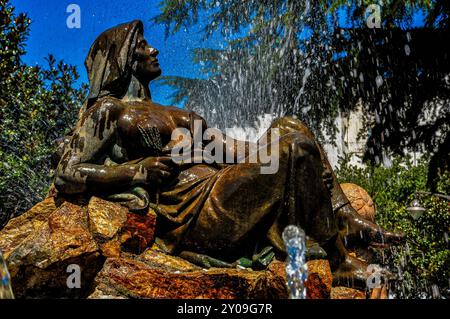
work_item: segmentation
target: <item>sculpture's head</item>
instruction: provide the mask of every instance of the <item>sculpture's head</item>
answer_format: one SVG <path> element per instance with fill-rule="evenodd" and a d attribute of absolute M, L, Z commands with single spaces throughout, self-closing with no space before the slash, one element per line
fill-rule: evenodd
<path fill-rule="evenodd" d="M 138 39 L 137 46 L 135 50 L 133 72 L 136 77 L 141 80 L 145 82 L 149 82 L 154 79 L 161 75 L 162 72 L 160 68 L 159 62 L 157 58 L 159 51 L 149 45 L 143 34 L 139 34 Z"/>
<path fill-rule="evenodd" d="M 143 22 L 136 20 L 129 23 L 122 24 L 105 31 L 96 39 L 91 47 L 85 62 L 90 84 L 90 94 L 88 98 L 88 104 L 104 96 L 112 96 L 120 98 L 125 94 L 130 83 L 133 74 L 140 82 L 147 83 L 156 78 L 162 73 L 158 61 L 157 56 L 159 52 L 148 44 L 144 37 Z"/>

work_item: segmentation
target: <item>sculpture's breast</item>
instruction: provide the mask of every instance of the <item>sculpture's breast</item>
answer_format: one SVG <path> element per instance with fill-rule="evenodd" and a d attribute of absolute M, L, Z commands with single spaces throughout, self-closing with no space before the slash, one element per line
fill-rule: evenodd
<path fill-rule="evenodd" d="M 119 120 L 119 127 L 121 143 L 131 157 L 131 159 L 148 156 L 159 156 L 163 148 L 170 140 L 173 127 L 170 117 L 162 112 L 147 106 L 139 105 L 131 105 L 124 111 Z"/>

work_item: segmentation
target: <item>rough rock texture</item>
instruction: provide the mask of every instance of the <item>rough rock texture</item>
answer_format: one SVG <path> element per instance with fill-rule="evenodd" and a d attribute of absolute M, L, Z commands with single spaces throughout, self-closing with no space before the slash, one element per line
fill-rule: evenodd
<path fill-rule="evenodd" d="M 270 271 L 251 271 L 232 269 L 224 269 L 212 268 L 208 270 L 196 269 L 181 271 L 174 271 L 172 266 L 167 268 L 163 265 L 156 266 L 145 262 L 145 259 L 138 260 L 134 258 L 111 258 L 106 260 L 104 267 L 96 278 L 96 291 L 88 298 L 103 298 L 107 297 L 122 298 L 179 298 L 186 299 L 209 298 L 237 299 L 260 298 L 287 298 L 287 290 L 283 278 Z"/>
<path fill-rule="evenodd" d="M 6 259 L 8 253 L 25 239 L 32 233 L 36 231 L 39 227 L 47 221 L 49 215 L 56 210 L 54 198 L 47 198 L 30 209 L 30 210 L 19 217 L 11 219 L 1 232 L 0 241 L 0 246 Z"/>
<path fill-rule="evenodd" d="M 119 257 L 122 252 L 122 245 L 126 245 L 132 251 L 134 247 L 128 242 L 144 243 L 150 245 L 153 240 L 154 227 L 156 223 L 156 215 L 151 211 L 145 216 L 134 216 L 126 209 L 119 205 L 93 197 L 88 201 L 79 201 L 83 204 L 77 205 L 67 201 L 60 201 L 59 206 L 51 196 L 19 217 L 12 219 L 0 233 L 0 248 L 3 252 L 11 274 L 14 290 L 16 297 L 44 298 L 48 297 L 55 298 L 66 297 L 77 298 L 89 296 L 93 289 L 92 285 L 94 278 L 101 269 L 107 257 Z M 67 267 L 72 264 L 79 265 L 81 272 L 81 289 L 71 289 L 67 287 L 67 278 L 73 272 L 68 272 Z"/>
<path fill-rule="evenodd" d="M 181 258 L 165 254 L 153 246 L 157 216 L 151 209 L 145 216 L 132 213 L 122 206 L 97 198 L 93 197 L 73 200 L 47 198 L 24 214 L 11 220 L 4 229 L 0 231 L 0 248 L 3 252 L 11 274 L 14 293 L 17 298 L 219 298 L 289 298 L 286 285 L 285 262 L 273 261 L 265 271 L 243 270 L 224 268 L 203 269 Z M 312 299 L 335 297 L 344 298 L 356 298 L 361 296 L 347 291 L 335 290 L 331 289 L 332 277 L 329 265 L 326 260 L 313 260 L 308 262 L 309 277 L 306 284 L 308 297 Z M 67 287 L 68 278 L 73 273 L 67 269 L 70 264 L 79 265 L 81 272 L 81 289 Z"/>
<path fill-rule="evenodd" d="M 286 285 L 285 262 L 273 261 L 266 271 L 255 271 L 231 269 L 223 269 L 214 268 L 207 270 L 202 269 L 180 258 L 152 250 L 148 250 L 139 256 L 124 258 L 111 258 L 107 260 L 102 270 L 95 279 L 96 290 L 89 298 L 99 299 L 106 298 L 181 298 L 185 299 L 198 298 L 223 298 L 227 299 L 272 298 L 288 298 L 288 291 Z M 308 262 L 309 274 L 307 284 L 307 296 L 311 299 L 325 299 L 330 297 L 332 277 L 328 262 L 324 260 L 315 260 Z"/>
<path fill-rule="evenodd" d="M 329 262 L 326 260 L 312 260 L 307 262 L 308 274 L 308 279 L 305 284 L 307 291 L 307 299 L 329 299 L 333 280 Z M 287 281 L 284 262 L 275 261 L 269 265 L 268 269 L 279 277 L 285 282 Z"/>
<path fill-rule="evenodd" d="M 153 249 L 148 249 L 142 254 L 136 257 L 136 259 L 145 263 L 149 265 L 150 267 L 164 269 L 167 271 L 178 272 L 186 272 L 198 270 L 201 270 L 201 268 L 181 258 L 180 258 L 162 253 Z"/>
<path fill-rule="evenodd" d="M 111 239 L 118 231 L 122 226 L 127 219 L 128 210 L 122 206 L 103 200 L 96 197 L 92 197 L 88 205 L 89 223 L 91 231 L 94 236 L 104 237 L 106 239 Z"/>
<path fill-rule="evenodd" d="M 348 199 L 352 207 L 362 216 L 370 221 L 374 222 L 375 218 L 376 210 L 375 205 L 372 199 L 369 195 L 366 190 L 359 186 L 355 184 L 351 183 L 342 183 L 341 186 L 344 193 Z"/>
<path fill-rule="evenodd" d="M 77 264 L 83 269 L 82 286 L 87 287 L 103 262 L 99 253 L 97 244 L 89 231 L 87 213 L 85 209 L 67 202 L 48 215 L 47 220 L 37 223 L 27 214 L 34 213 L 33 209 L 22 217 L 14 218 L 12 225 L 8 224 L 6 228 L 1 232 L 1 239 L 0 248 L 5 251 L 5 257 L 11 274 L 14 292 L 17 297 L 69 297 L 76 297 L 85 293 L 85 289 L 75 290 L 68 288 L 66 284 L 67 276 L 67 266 L 71 264 Z M 13 227 L 14 222 L 23 226 L 27 224 L 34 229 L 25 236 Z"/>
<path fill-rule="evenodd" d="M 325 260 L 312 260 L 307 262 L 308 268 L 308 279 L 306 283 L 307 291 L 307 299 L 329 299 L 331 290 L 333 279 L 330 267 L 329 262 Z"/>
<path fill-rule="evenodd" d="M 333 287 L 331 290 L 331 299 L 366 299 L 366 297 L 365 292 L 354 289 L 346 287 Z"/>
<path fill-rule="evenodd" d="M 120 240 L 121 244 L 121 248 L 123 251 L 138 254 L 142 253 L 149 246 L 153 243 L 156 225 L 156 213 L 151 210 L 145 215 L 139 215 L 128 212 L 126 222 L 121 231 L 121 235 Z"/>

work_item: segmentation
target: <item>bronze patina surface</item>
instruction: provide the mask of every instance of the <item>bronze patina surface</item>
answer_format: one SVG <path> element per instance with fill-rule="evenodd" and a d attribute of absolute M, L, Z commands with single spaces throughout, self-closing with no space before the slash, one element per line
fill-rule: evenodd
<path fill-rule="evenodd" d="M 107 30 L 97 38 L 91 48 L 85 63 L 89 74 L 90 94 L 80 113 L 78 123 L 66 141 L 56 172 L 55 186 L 64 196 L 82 193 L 97 196 L 116 202 L 138 212 L 152 207 L 158 214 L 157 231 L 157 243 L 169 253 L 187 256 L 197 255 L 203 258 L 231 263 L 242 257 L 248 257 L 268 246 L 272 246 L 276 257 L 283 258 L 285 254 L 281 233 L 287 224 L 296 224 L 303 228 L 310 239 L 309 247 L 323 248 L 335 274 L 361 273 L 363 267 L 349 257 L 343 243 L 343 236 L 350 243 L 388 243 L 398 241 L 402 236 L 382 230 L 375 224 L 359 216 L 349 204 L 339 185 L 323 150 L 310 130 L 299 120 L 288 117 L 276 119 L 268 130 L 279 128 L 280 138 L 270 143 L 279 145 L 279 170 L 273 174 L 260 174 L 261 163 L 212 164 L 202 163 L 178 165 L 171 160 L 171 133 L 177 128 L 185 128 L 192 132 L 193 120 L 201 120 L 204 130 L 208 125 L 199 115 L 179 108 L 159 105 L 151 100 L 149 82 L 162 74 L 157 58 L 159 52 L 150 46 L 144 38 L 142 21 L 133 21 Z M 227 139 L 223 136 L 224 151 L 237 153 L 238 148 L 243 142 L 248 155 L 249 143 Z"/>

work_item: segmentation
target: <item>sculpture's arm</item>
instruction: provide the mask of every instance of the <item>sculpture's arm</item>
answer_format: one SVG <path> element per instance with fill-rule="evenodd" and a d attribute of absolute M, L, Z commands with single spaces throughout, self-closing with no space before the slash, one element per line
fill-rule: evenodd
<path fill-rule="evenodd" d="M 124 189 L 137 184 L 147 184 L 151 182 L 158 182 L 169 175 L 169 158 L 148 158 L 138 161 L 128 162 L 114 166 L 108 166 L 100 164 L 108 154 L 111 147 L 116 143 L 117 129 L 117 121 L 113 118 L 108 125 L 104 125 L 103 131 L 99 132 L 102 128 L 101 123 L 106 115 L 112 116 L 114 109 L 107 113 L 103 106 L 87 115 L 87 119 L 83 121 L 84 124 L 78 126 L 73 135 L 71 140 L 58 165 L 56 172 L 55 185 L 59 192 L 70 194 L 79 193 L 89 191 L 102 191 L 120 189 Z"/>
<path fill-rule="evenodd" d="M 80 162 L 80 157 L 73 153 L 73 151 L 68 151 L 68 164 L 63 163 L 66 167 L 58 168 L 55 183 L 57 190 L 63 193 L 70 194 L 80 193 L 88 191 L 99 191 L 125 188 L 137 183 L 143 183 L 144 179 L 140 175 L 138 165 L 126 163 L 115 166 L 107 166 L 98 164 L 84 163 Z"/>

